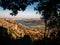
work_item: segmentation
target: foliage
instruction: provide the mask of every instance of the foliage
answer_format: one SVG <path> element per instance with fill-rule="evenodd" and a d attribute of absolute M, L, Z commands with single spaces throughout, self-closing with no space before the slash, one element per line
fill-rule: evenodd
<path fill-rule="evenodd" d="M 19 12 L 17 11 L 22 11 L 20 10 L 24 11 L 29 4 L 33 4 L 35 2 L 33 1 L 38 1 L 36 0 L 0 0 L 0 6 L 3 7 L 4 11 L 6 9 L 12 10 L 13 12 L 9 14 L 14 15 L 15 15 Z"/>

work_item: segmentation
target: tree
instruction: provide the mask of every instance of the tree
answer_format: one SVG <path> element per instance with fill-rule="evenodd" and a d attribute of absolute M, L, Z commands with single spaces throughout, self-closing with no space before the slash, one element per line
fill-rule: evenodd
<path fill-rule="evenodd" d="M 19 12 L 17 11 L 22 11 L 20 10 L 24 11 L 28 5 L 30 5 L 37 1 L 38 0 L 0 0 L 0 5 L 4 10 L 7 9 L 14 11 L 13 12 L 9 14 L 14 15 L 15 15 Z"/>

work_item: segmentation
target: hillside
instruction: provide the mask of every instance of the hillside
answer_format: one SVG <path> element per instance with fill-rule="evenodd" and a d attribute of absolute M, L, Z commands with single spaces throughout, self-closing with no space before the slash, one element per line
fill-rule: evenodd
<path fill-rule="evenodd" d="M 44 27 L 45 26 L 38 26 L 32 27 L 28 27 L 16 22 L 15 21 L 11 19 L 9 20 L 0 18 L 0 26 L 5 27 L 3 28 L 7 28 L 7 30 L 8 36 L 9 34 L 12 39 L 17 39 L 22 38 L 26 35 L 31 36 L 29 37 L 33 40 L 37 40 L 40 39 L 40 40 L 44 38 L 44 32 L 45 34 L 46 32 L 46 36 L 49 38 L 50 38 L 50 34 L 52 31 L 50 29 L 49 33 L 47 29 L 46 31 L 45 33 Z M 4 33 L 3 32 L 3 34 L 4 34 Z M 49 36 L 47 36 L 47 35 L 48 35 Z"/>
<path fill-rule="evenodd" d="M 26 21 L 24 22 L 36 24 L 44 25 L 44 20 L 42 18 L 41 20 L 37 19 L 33 20 L 35 19 L 27 19 L 23 21 Z"/>

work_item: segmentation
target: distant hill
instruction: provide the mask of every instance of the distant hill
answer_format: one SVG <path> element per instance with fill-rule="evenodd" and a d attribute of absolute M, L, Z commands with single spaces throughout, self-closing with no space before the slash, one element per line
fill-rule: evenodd
<path fill-rule="evenodd" d="M 20 20 L 32 20 L 30 19 L 35 20 L 40 20 L 40 18 L 3 18 L 5 19 L 9 19 Z M 1 18 L 1 17 L 0 16 L 0 18 Z"/>
<path fill-rule="evenodd" d="M 43 20 L 39 20 L 27 19 L 28 20 L 23 20 L 28 23 L 33 23 L 41 25 L 44 25 L 44 21 Z"/>

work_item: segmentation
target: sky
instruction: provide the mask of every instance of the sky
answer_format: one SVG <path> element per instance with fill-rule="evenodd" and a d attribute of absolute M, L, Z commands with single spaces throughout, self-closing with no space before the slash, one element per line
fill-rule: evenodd
<path fill-rule="evenodd" d="M 22 11 L 18 11 L 18 14 L 15 16 L 10 15 L 10 14 L 12 11 L 7 9 L 5 10 L 4 11 L 2 7 L 0 7 L 0 17 L 3 18 L 40 18 L 41 16 L 41 14 L 36 14 L 36 11 L 34 11 L 34 6 L 35 8 L 38 3 L 35 3 L 32 5 L 27 6 L 26 10 L 24 12 Z"/>

